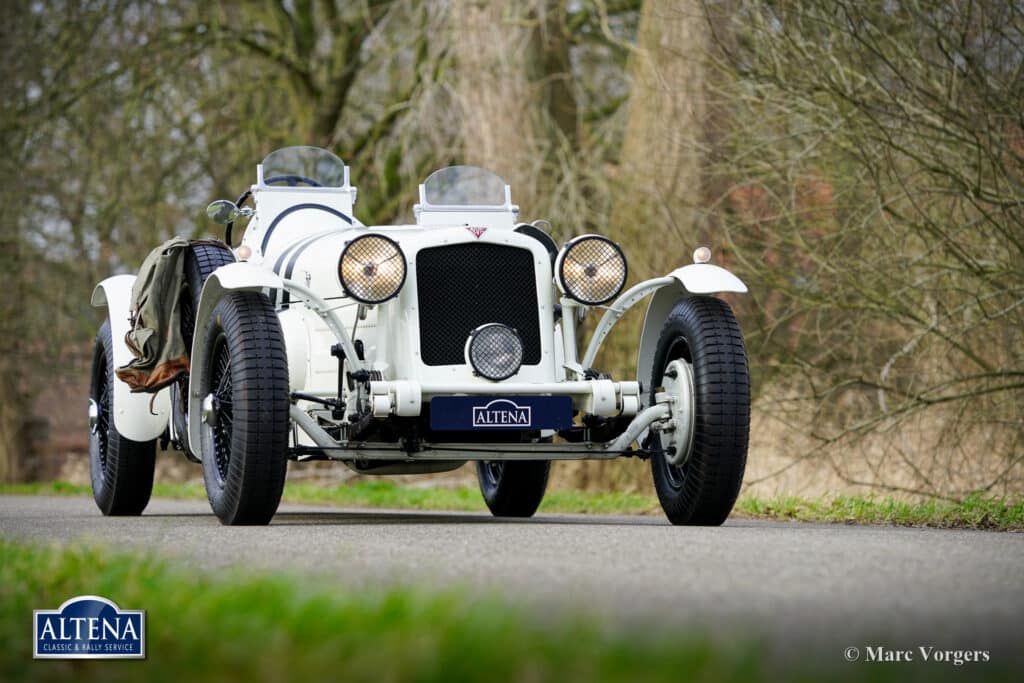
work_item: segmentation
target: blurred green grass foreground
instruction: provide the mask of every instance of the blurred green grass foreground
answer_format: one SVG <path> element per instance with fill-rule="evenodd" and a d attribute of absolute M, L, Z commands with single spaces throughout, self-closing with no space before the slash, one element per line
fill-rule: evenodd
<path fill-rule="evenodd" d="M 812 657 L 796 662 L 796 670 L 771 658 L 766 647 L 739 637 L 713 640 L 699 633 L 684 634 L 675 629 L 626 629 L 578 611 L 543 620 L 504 599 L 451 589 L 440 593 L 406 588 L 355 592 L 342 582 L 318 581 L 315 587 L 303 576 L 247 574 L 236 568 L 212 576 L 143 555 L 112 554 L 96 548 L 42 548 L 0 540 L 0 680 L 10 683 L 26 681 L 279 681 L 320 680 L 389 682 L 514 681 L 716 681 L 933 680 L 936 670 L 851 667 L 832 658 Z M 31 659 L 32 609 L 54 609 L 67 599 L 81 594 L 98 594 L 113 600 L 123 609 L 146 609 L 147 661 Z M 987 669 L 987 679 L 1009 673 Z"/>
<path fill-rule="evenodd" d="M 329 582 L 315 589 L 295 575 L 257 576 L 230 570 L 216 577 L 202 576 L 148 557 L 108 554 L 102 550 L 82 548 L 60 550 L 16 544 L 0 539 L 0 640 L 0 679 L 7 682 L 73 679 L 77 681 L 280 681 L 305 680 L 370 681 L 589 681 L 680 680 L 681 672 L 695 672 L 702 680 L 739 681 L 764 679 L 754 648 L 742 648 L 735 654 L 716 650 L 706 643 L 615 636 L 581 615 L 554 622 L 538 622 L 500 599 L 473 597 L 453 591 L 439 593 L 394 589 L 363 594 Z M 94 593 L 114 600 L 120 607 L 147 610 L 147 661 L 32 661 L 30 622 L 33 608 L 55 608 L 71 596 Z"/>

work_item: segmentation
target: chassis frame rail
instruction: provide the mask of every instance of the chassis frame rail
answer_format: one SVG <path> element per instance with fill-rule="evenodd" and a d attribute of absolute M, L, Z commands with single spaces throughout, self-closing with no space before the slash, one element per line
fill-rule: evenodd
<path fill-rule="evenodd" d="M 419 450 L 411 452 L 400 446 L 363 442 L 340 442 L 327 433 L 309 414 L 294 404 L 290 408 L 291 417 L 298 427 L 310 437 L 323 454 L 341 460 L 355 459 L 364 460 L 402 460 L 410 462 L 430 460 L 452 460 L 452 453 L 459 453 L 458 458 L 466 460 L 563 460 L 608 459 L 636 454 L 631 445 L 652 423 L 668 420 L 671 414 L 669 400 L 646 409 L 633 418 L 626 430 L 614 440 L 603 443 L 565 443 L 554 447 L 549 443 L 505 444 L 483 443 L 479 444 L 467 443 L 448 444 L 442 443 L 424 443 Z"/>

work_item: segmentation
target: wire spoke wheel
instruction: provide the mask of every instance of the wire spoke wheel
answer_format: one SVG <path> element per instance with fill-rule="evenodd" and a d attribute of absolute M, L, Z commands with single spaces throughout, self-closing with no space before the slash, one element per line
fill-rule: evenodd
<path fill-rule="evenodd" d="M 489 486 L 497 486 L 500 480 L 503 467 L 503 463 L 499 461 L 485 461 L 481 463 L 480 471 L 481 475 L 486 481 Z"/>
<path fill-rule="evenodd" d="M 222 335 L 215 343 L 212 358 L 211 386 L 215 388 L 214 392 L 215 420 L 213 427 L 213 440 L 215 460 L 218 473 L 222 482 L 227 478 L 231 455 L 232 431 L 232 392 L 231 363 L 226 340 Z"/>
<path fill-rule="evenodd" d="M 181 335 L 191 356 L 195 333 L 196 317 L 200 297 L 204 284 L 212 273 L 221 267 L 235 262 L 235 257 L 225 244 L 198 242 L 191 244 L 184 256 L 183 272 L 186 286 L 182 290 L 179 302 Z M 199 445 L 189 443 L 188 410 L 188 400 L 190 385 L 190 376 L 185 373 L 171 389 L 172 420 L 176 444 L 190 461 L 199 462 Z"/>
<path fill-rule="evenodd" d="M 679 465 L 675 465 L 665 462 L 665 475 L 668 482 L 674 490 L 681 490 L 686 476 L 686 463 Z"/>
<path fill-rule="evenodd" d="M 90 385 L 89 447 L 91 482 L 95 501 L 104 515 L 140 515 L 147 505 L 151 495 L 155 463 L 156 440 L 134 441 L 122 435 L 115 424 L 115 386 L 113 342 L 109 321 L 102 325 L 95 340 Z M 130 420 L 130 413 L 124 420 Z"/>
<path fill-rule="evenodd" d="M 96 440 L 97 454 L 101 467 L 106 467 L 109 442 L 110 417 L 112 406 L 112 387 L 105 371 L 97 377 L 97 395 L 94 399 L 97 405 L 97 419 L 95 427 L 89 438 Z M 98 361 L 105 369 L 108 362 L 105 351 L 98 356 Z"/>
<path fill-rule="evenodd" d="M 289 426 L 289 384 L 284 342 L 276 312 L 267 297 L 260 292 L 240 291 L 226 293 L 197 332 L 197 355 L 193 367 L 202 371 L 194 378 L 198 394 L 202 396 L 201 455 L 208 498 L 214 512 L 224 525 L 268 524 L 279 505 L 286 475 Z"/>

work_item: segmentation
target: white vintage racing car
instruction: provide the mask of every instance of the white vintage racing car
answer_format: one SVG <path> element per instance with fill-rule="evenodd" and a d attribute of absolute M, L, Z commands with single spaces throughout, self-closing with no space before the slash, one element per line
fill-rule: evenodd
<path fill-rule="evenodd" d="M 207 209 L 212 220 L 226 224 L 225 244 L 194 243 L 185 254 L 180 330 L 191 348 L 189 376 L 154 395 L 134 393 L 112 371 L 133 359 L 125 340 L 134 275 L 111 276 L 96 286 L 91 303 L 109 310 L 95 344 L 89 409 L 91 469 L 95 498 L 103 514 L 140 514 L 150 499 L 157 443 L 171 443 L 202 465 L 211 507 L 224 524 L 267 524 L 279 505 L 289 460 L 337 459 L 361 474 L 439 473 L 475 460 L 483 497 L 495 516 L 532 516 L 544 496 L 551 460 L 649 457 L 659 500 L 674 524 L 720 525 L 731 511 L 743 479 L 749 432 L 749 374 L 741 332 L 728 304 L 713 294 L 747 291 L 740 279 L 709 261 L 709 249 L 696 249 L 692 264 L 627 288 L 627 264 L 621 248 L 602 235 L 584 234 L 559 247 L 544 230 L 547 221 L 520 222 L 507 184 L 481 167 L 457 166 L 437 170 L 420 185 L 414 225 L 365 226 L 353 216 L 357 189 L 350 184 L 348 167 L 329 151 L 307 146 L 273 151 L 257 168 L 257 181 L 237 202 L 217 201 Z M 614 378 L 593 367 L 599 347 L 626 310 L 649 297 L 634 377 Z M 600 315 L 584 347 L 577 333 L 586 314 Z M 237 248 L 229 248 L 234 220 L 249 219 Z"/>

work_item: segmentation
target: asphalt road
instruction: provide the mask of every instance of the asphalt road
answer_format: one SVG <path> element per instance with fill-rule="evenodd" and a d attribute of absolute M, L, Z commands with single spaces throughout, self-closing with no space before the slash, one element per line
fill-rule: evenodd
<path fill-rule="evenodd" d="M 525 521 L 496 520 L 484 514 L 351 510 L 284 504 L 269 528 L 228 528 L 220 525 L 204 502 L 154 500 L 141 518 L 103 518 L 89 498 L 1 496 L 0 536 L 40 542 L 90 542 L 182 558 L 199 572 L 235 565 L 252 570 L 292 570 L 326 587 L 363 590 L 396 584 L 464 589 L 473 594 L 495 590 L 545 615 L 581 607 L 625 628 L 641 625 L 712 634 L 712 638 L 750 636 L 840 656 L 844 646 L 988 648 L 1001 660 L 1021 661 L 1024 642 L 1024 534 L 730 520 L 721 528 L 673 528 L 659 518 L 604 516 L 548 515 Z"/>

